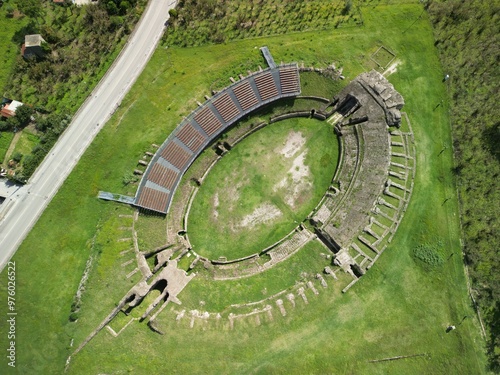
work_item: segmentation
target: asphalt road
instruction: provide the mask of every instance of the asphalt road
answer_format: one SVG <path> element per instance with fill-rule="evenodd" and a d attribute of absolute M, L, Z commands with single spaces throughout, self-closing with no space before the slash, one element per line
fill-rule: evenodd
<path fill-rule="evenodd" d="M 117 59 L 95 89 L 75 115 L 71 123 L 27 184 L 10 196 L 0 207 L 0 272 L 4 268 L 45 209 L 96 135 L 100 131 L 144 68 L 151 56 L 163 32 L 165 23 L 169 16 L 168 11 L 175 6 L 176 0 L 150 0 L 146 10 L 126 45 Z"/>

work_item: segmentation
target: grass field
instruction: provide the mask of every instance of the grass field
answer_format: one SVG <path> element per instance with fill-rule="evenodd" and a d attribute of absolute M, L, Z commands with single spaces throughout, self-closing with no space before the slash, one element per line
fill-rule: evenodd
<path fill-rule="evenodd" d="M 40 138 L 27 129 L 24 129 L 21 135 L 14 148 L 13 153 L 14 154 L 19 152 L 20 153 L 24 155 L 30 154 L 34 146 L 40 142 Z"/>
<path fill-rule="evenodd" d="M 485 359 L 478 324 L 468 298 L 459 240 L 458 210 L 451 170 L 452 156 L 450 150 L 441 153 L 443 146 L 450 145 L 450 132 L 445 103 L 436 110 L 436 105 L 446 96 L 429 22 L 420 5 L 394 4 L 362 9 L 364 27 L 303 33 L 185 49 L 178 48 L 158 49 L 144 72 L 115 115 L 88 150 L 14 257 L 17 267 L 17 373 L 62 373 L 68 356 L 102 320 L 137 279 L 125 277 L 131 270 L 120 266 L 131 258 L 131 254 L 119 255 L 130 247 L 128 227 L 132 208 L 96 200 L 98 189 L 132 195 L 137 187 L 121 183 L 123 175 L 132 171 L 143 152 L 151 149 L 151 143 L 161 143 L 178 122 L 209 92 L 211 85 L 237 66 L 248 66 L 255 70 L 264 63 L 256 46 L 268 45 L 276 61 L 304 61 L 305 65 L 334 62 L 343 68 L 347 81 L 372 66 L 370 57 L 382 44 L 394 52 L 400 64 L 389 79 L 404 97 L 415 135 L 417 151 L 417 173 L 412 200 L 395 238 L 376 264 L 347 294 L 341 294 L 333 281 L 317 297 L 308 292 L 309 305 L 299 304 L 284 318 L 275 311 L 271 320 L 262 319 L 259 327 L 253 319 L 238 320 L 233 330 L 215 320 L 197 321 L 191 329 L 188 318 L 177 323 L 175 311 L 194 309 L 216 312 L 231 304 L 261 299 L 263 285 L 271 285 L 277 280 L 276 290 L 292 283 L 300 269 L 294 262 L 305 254 L 299 253 L 282 264 L 292 270 L 289 275 L 280 268 L 273 269 L 248 282 L 228 283 L 195 278 L 179 296 L 184 305 L 169 305 L 159 317 L 159 324 L 167 334 L 159 335 L 149 330 L 145 324 L 134 322 L 115 338 L 104 330 L 71 360 L 67 374 L 106 373 L 245 373 L 474 374 L 484 373 Z M 414 247 L 441 240 L 447 256 L 441 266 L 428 270 L 416 263 L 412 256 Z M 97 256 L 82 300 L 77 323 L 70 323 L 68 318 L 77 288 L 87 260 L 92 253 Z M 395 361 L 372 363 L 368 360 L 415 354 L 424 356 Z M 1 373 L 10 373 L 4 358 L 0 364 Z M 6 274 L 4 270 L 0 292 L 4 297 Z M 459 328 L 447 334 L 445 328 L 453 323 Z M 1 335 L 0 346 L 7 349 L 6 336 Z M 3 333 L 7 326 L 4 318 L 0 324 Z M 0 311 L 5 316 L 6 304 L 1 304 Z M 320 267 L 311 260 L 308 267 Z"/>
<path fill-rule="evenodd" d="M 2 163 L 8 150 L 13 138 L 14 138 L 14 133 L 10 132 L 0 132 L 0 163 Z"/>
<path fill-rule="evenodd" d="M 234 259 L 257 253 L 286 235 L 302 222 L 317 204 L 328 187 L 333 176 L 338 162 L 338 141 L 331 128 L 326 122 L 302 118 L 295 118 L 272 124 L 242 141 L 214 167 L 200 189 L 191 208 L 189 219 L 189 235 L 194 251 L 211 259 L 216 259 L 220 256 Z"/>
<path fill-rule="evenodd" d="M 241 304 L 251 301 L 259 301 L 292 287 L 304 277 L 304 273 L 311 274 L 319 271 L 331 263 L 320 254 L 326 253 L 325 248 L 317 241 L 312 241 L 307 244 L 287 261 L 277 265 L 267 272 L 260 273 L 250 279 L 246 278 L 237 280 L 213 282 L 208 273 L 201 272 L 183 293 L 183 304 L 182 308 L 203 309 L 207 311 L 219 312 L 226 317 L 231 310 L 230 305 Z M 170 323 L 167 318 L 164 323 Z M 205 303 L 200 305 L 200 300 Z"/>

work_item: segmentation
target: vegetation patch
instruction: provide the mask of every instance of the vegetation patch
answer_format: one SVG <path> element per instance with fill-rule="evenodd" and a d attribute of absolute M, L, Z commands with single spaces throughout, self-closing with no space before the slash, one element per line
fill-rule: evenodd
<path fill-rule="evenodd" d="M 199 308 L 199 302 L 204 300 L 204 308 L 210 311 L 230 313 L 230 305 L 259 301 L 290 288 L 307 277 L 312 278 L 317 272 L 321 272 L 324 267 L 331 263 L 324 256 L 326 251 L 319 241 L 310 241 L 298 252 L 285 261 L 266 271 L 250 278 L 244 278 L 239 280 L 223 281 L 214 281 L 210 272 L 202 271 L 179 296 L 179 297 L 188 308 Z"/>
<path fill-rule="evenodd" d="M 221 43 L 237 39 L 295 32 L 345 26 L 358 26 L 362 24 L 361 14 L 351 0 L 336 0 L 332 1 L 318 0 L 309 1 L 291 0 L 286 2 L 245 0 L 229 1 L 206 1 L 182 0 L 170 13 L 169 27 L 163 41 L 166 45 L 189 46 L 197 46 L 207 43 Z"/>
<path fill-rule="evenodd" d="M 121 1 L 109 0 L 82 6 L 68 2 L 57 4 L 49 0 L 39 1 L 35 0 L 11 1 L 0 8 L 2 27 L 0 31 L 0 45 L 4 58 L 0 68 L 0 83 L 4 97 L 26 103 L 17 109 L 15 117 L 0 120 L 0 130 L 17 131 L 25 127 L 33 116 L 40 132 L 40 142 L 43 146 L 28 151 L 21 165 L 16 165 L 16 171 L 9 171 L 9 177 L 19 182 L 26 182 L 60 135 L 67 123 L 60 127 L 62 121 L 53 116 L 71 118 L 69 114 L 74 113 L 103 75 L 123 45 L 127 36 L 143 11 L 144 0 Z M 40 34 L 45 41 L 42 45 L 42 53 L 25 57 L 21 56 L 21 47 L 25 41 L 25 35 Z"/>
<path fill-rule="evenodd" d="M 122 1 L 122 9 L 107 4 L 114 4 L 113 0 L 105 1 L 80 7 L 73 4 L 57 4 L 51 1 L 43 1 L 25 0 L 25 1 L 13 3 L 30 21 L 18 24 L 19 28 L 12 38 L 18 47 L 15 65 L 4 91 L 8 97 L 47 111 L 75 111 L 89 93 L 91 88 L 97 83 L 116 53 L 115 49 L 122 45 L 121 39 L 130 32 L 132 26 L 142 12 L 142 3 L 135 1 Z M 40 34 L 46 43 L 44 54 L 36 57 L 23 58 L 19 52 L 27 34 Z"/>
<path fill-rule="evenodd" d="M 428 243 L 420 245 L 414 248 L 412 254 L 415 259 L 419 261 L 432 268 L 436 268 L 443 265 L 444 261 L 442 254 L 442 250 L 443 244 L 440 240 L 435 244 L 430 244 Z"/>
<path fill-rule="evenodd" d="M 446 82 L 450 105 L 436 103 L 435 112 L 450 112 L 455 162 L 453 170 L 456 177 L 460 199 L 465 259 L 472 282 L 472 293 L 478 302 L 489 329 L 488 349 L 492 370 L 500 372 L 500 271 L 500 258 L 497 253 L 500 246 L 500 216 L 497 211 L 500 206 L 500 191 L 498 182 L 500 177 L 500 131 L 498 99 L 498 84 L 500 77 L 498 44 L 500 32 L 498 27 L 500 10 L 499 3 L 472 0 L 464 2 L 456 1 L 430 2 L 428 9 L 434 29 L 435 41 L 445 72 L 450 78 Z"/>
<path fill-rule="evenodd" d="M 40 142 L 40 138 L 37 135 L 30 131 L 25 129 L 23 130 L 21 135 L 15 146 L 13 154 L 18 153 L 25 155 L 29 154 L 36 145 Z"/>
<path fill-rule="evenodd" d="M 340 80 L 336 80 L 326 79 L 322 75 L 315 72 L 304 72 L 300 73 L 301 81 L 302 96 L 317 96 L 326 98 L 331 99 L 336 94 L 345 86 L 345 82 Z"/>
<path fill-rule="evenodd" d="M 4 159 L 11 143 L 14 137 L 14 133 L 10 132 L 0 132 L 0 164 Z"/>
<path fill-rule="evenodd" d="M 13 1 L 4 1 L 3 4 L 0 8 L 0 22 L 2 26 L 0 29 L 0 49 L 2 53 L 0 61 L 0 87 L 3 87 L 7 81 L 10 74 L 14 66 L 16 58 L 19 53 L 20 46 L 14 42 L 13 38 L 20 28 L 24 27 L 28 22 L 28 18 L 21 15 L 17 10 Z"/>

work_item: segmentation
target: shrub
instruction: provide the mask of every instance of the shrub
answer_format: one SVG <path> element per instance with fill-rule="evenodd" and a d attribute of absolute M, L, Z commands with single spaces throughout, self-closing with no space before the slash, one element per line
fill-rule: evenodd
<path fill-rule="evenodd" d="M 349 14 L 352 8 L 352 0 L 346 0 L 345 5 L 342 11 L 342 15 L 345 15 Z"/>
<path fill-rule="evenodd" d="M 10 4 L 6 6 L 6 17 L 11 18 L 13 18 L 14 14 L 14 7 Z"/>
<path fill-rule="evenodd" d="M 78 320 L 78 314 L 76 312 L 72 312 L 69 317 L 69 320 L 72 322 L 76 322 L 74 321 Z"/>
<path fill-rule="evenodd" d="M 11 158 L 18 163 L 20 162 L 23 156 L 23 154 L 19 152 L 15 152 L 12 156 Z"/>
<path fill-rule="evenodd" d="M 130 172 L 128 172 L 124 174 L 122 181 L 123 185 L 126 186 L 130 184 L 131 183 L 137 182 L 139 179 L 137 176 Z"/>
<path fill-rule="evenodd" d="M 178 15 L 178 11 L 174 8 L 172 9 L 170 9 L 169 12 L 170 17 L 174 19 L 177 19 Z"/>
<path fill-rule="evenodd" d="M 418 260 L 433 268 L 440 266 L 445 262 L 440 252 L 441 242 L 436 243 L 438 244 L 433 245 L 428 243 L 420 245 L 413 249 L 413 257 Z"/>

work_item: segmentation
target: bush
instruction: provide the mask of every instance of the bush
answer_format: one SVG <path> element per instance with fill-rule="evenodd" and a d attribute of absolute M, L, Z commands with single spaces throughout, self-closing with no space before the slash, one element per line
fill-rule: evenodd
<path fill-rule="evenodd" d="M 17 120 L 18 124 L 18 126 L 23 127 L 27 125 L 28 125 L 31 120 L 31 117 L 34 113 L 34 109 L 26 105 L 22 105 L 16 109 L 16 115 L 14 116 Z"/>
<path fill-rule="evenodd" d="M 77 313 L 80 308 L 80 306 L 78 302 L 74 301 L 73 302 L 71 306 L 71 312 L 73 313 Z"/>
<path fill-rule="evenodd" d="M 134 183 L 138 181 L 139 179 L 137 176 L 132 173 L 128 172 L 124 174 L 122 181 L 123 185 L 126 186 L 130 184 L 130 183 Z"/>
<path fill-rule="evenodd" d="M 343 14 L 341 15 L 345 15 L 349 14 L 352 8 L 352 0 L 346 0 L 345 5 L 341 13 Z"/>
<path fill-rule="evenodd" d="M 442 245 L 439 241 L 436 245 L 428 244 L 423 244 L 418 246 L 413 250 L 413 254 L 414 258 L 424 263 L 428 266 L 435 268 L 440 266 L 445 262 L 440 252 Z"/>
<path fill-rule="evenodd" d="M 6 6 L 6 17 L 11 18 L 13 18 L 14 14 L 14 7 L 10 4 Z"/>
<path fill-rule="evenodd" d="M 169 10 L 169 14 L 171 18 L 176 19 L 178 16 L 178 11 L 174 8 Z"/>
<path fill-rule="evenodd" d="M 19 152 L 15 152 L 12 156 L 12 157 L 10 158 L 18 163 L 20 162 L 23 156 L 23 154 Z"/>
<path fill-rule="evenodd" d="M 78 313 L 74 312 L 72 312 L 69 317 L 69 321 L 72 322 L 76 322 L 74 321 L 78 320 Z"/>

